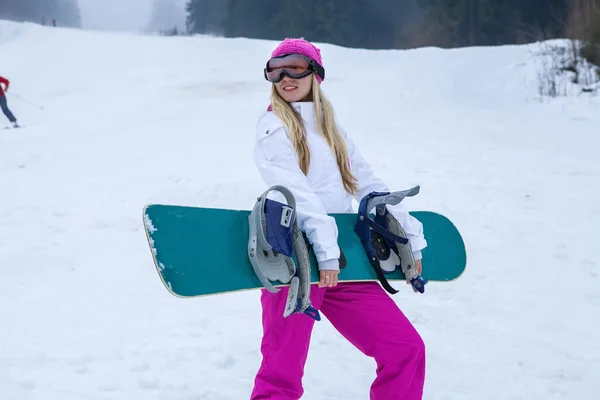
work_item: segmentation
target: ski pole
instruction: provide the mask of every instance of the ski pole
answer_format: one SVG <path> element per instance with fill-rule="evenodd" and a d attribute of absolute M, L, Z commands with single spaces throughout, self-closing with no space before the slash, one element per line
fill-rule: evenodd
<path fill-rule="evenodd" d="M 13 95 L 23 101 L 29 103 L 29 104 L 39 108 L 42 110 L 44 109 L 43 107 L 28 100 L 17 94 L 13 92 L 9 92 Z"/>

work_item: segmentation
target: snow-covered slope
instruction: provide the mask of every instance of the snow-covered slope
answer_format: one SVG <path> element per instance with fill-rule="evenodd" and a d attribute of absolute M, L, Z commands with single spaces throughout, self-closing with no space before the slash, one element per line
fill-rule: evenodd
<path fill-rule="evenodd" d="M 0 21 L 0 74 L 12 80 L 7 101 L 25 129 L 0 131 L 0 398 L 9 400 L 88 399 L 248 399 L 260 360 L 261 325 L 258 291 L 184 301 L 168 294 L 155 272 L 143 230 L 142 207 L 152 202 L 248 209 L 265 188 L 250 159 L 256 119 L 268 104 L 269 84 L 262 78 L 262 68 L 275 42 L 243 39 L 158 37 L 79 31 Z M 420 183 L 422 193 L 406 202 L 408 208 L 438 211 L 452 219 L 463 233 L 468 247 L 468 269 L 460 280 L 446 284 L 430 284 L 426 295 L 415 295 L 408 288 L 393 296 L 426 340 L 428 365 L 425 400 L 594 399 L 600 391 L 600 285 L 597 249 L 600 214 L 600 98 L 581 96 L 538 102 L 535 66 L 527 46 L 447 50 L 369 51 L 321 45 L 328 77 L 322 86 L 335 105 L 339 119 L 377 171 L 394 191 Z M 306 400 L 367 399 L 376 364 L 353 348 L 325 320 L 316 325 L 305 375 Z"/>

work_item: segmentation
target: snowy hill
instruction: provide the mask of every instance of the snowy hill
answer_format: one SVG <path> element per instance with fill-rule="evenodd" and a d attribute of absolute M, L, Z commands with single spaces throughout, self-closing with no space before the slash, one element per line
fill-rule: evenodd
<path fill-rule="evenodd" d="M 190 300 L 177 299 L 164 290 L 152 263 L 142 225 L 142 207 L 152 202 L 248 209 L 264 188 L 250 157 L 257 115 L 268 105 L 269 87 L 261 71 L 275 42 L 243 39 L 159 37 L 80 31 L 0 21 L 0 75 L 10 78 L 9 105 L 25 129 L 0 131 L 0 396 L 3 400 L 96 399 L 248 399 L 260 360 L 260 306 L 257 292 Z M 393 297 L 417 327 L 427 346 L 426 400 L 595 399 L 600 391 L 600 283 L 597 250 L 600 215 L 600 98 L 583 95 L 538 102 L 535 64 L 526 45 L 453 50 L 369 51 L 321 45 L 328 77 L 322 86 L 336 107 L 338 118 L 379 173 L 395 191 L 420 183 L 422 193 L 406 202 L 408 208 L 438 211 L 453 219 L 465 237 L 468 253 L 467 271 L 458 282 L 430 285 L 424 297 L 405 289 Z M 353 348 L 324 320 L 315 329 L 305 375 L 306 400 L 366 399 L 376 364 Z M 13 93 L 41 106 L 43 110 L 12 95 Z"/>

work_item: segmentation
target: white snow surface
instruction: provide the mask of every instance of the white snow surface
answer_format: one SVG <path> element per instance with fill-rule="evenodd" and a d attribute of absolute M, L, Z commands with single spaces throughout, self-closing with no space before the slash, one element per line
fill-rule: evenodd
<path fill-rule="evenodd" d="M 251 154 L 257 117 L 268 105 L 269 87 L 261 72 L 276 41 L 203 37 L 147 37 L 135 34 L 82 31 L 0 21 L 0 74 L 12 80 L 7 101 L 25 129 L 0 131 L 0 397 L 4 400 L 77 400 L 248 399 L 260 361 L 261 315 L 258 291 L 194 299 L 179 299 L 169 294 L 158 277 L 144 232 L 142 209 L 147 202 L 249 209 L 265 187 L 253 165 Z M 538 99 L 535 64 L 528 45 L 445 50 L 428 48 L 405 51 L 369 51 L 322 44 L 327 79 L 322 86 L 336 108 L 338 119 L 393 191 L 421 184 L 421 194 L 405 201 L 408 209 L 437 211 L 452 219 L 465 237 L 469 262 L 464 276 L 452 283 L 430 283 L 424 296 L 415 294 L 406 285 L 393 297 L 424 338 L 427 353 L 426 400 L 598 399 L 600 391 L 600 288 L 598 250 L 600 214 L 600 99 L 586 94 L 545 100 Z M 326 319 L 316 324 L 305 372 L 305 399 L 367 399 L 376 364 L 345 341 Z M 40 109 L 12 94 L 44 107 Z"/>

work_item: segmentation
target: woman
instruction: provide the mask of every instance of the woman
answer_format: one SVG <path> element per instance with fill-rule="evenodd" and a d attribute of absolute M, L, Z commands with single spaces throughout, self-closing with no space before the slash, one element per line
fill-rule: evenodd
<path fill-rule="evenodd" d="M 326 213 L 352 213 L 352 198 L 359 200 L 371 191 L 389 191 L 387 187 L 375 174 L 352 141 L 336 124 L 332 106 L 323 94 L 320 85 L 325 76 L 320 49 L 303 39 L 286 39 L 274 50 L 265 70 L 265 78 L 272 83 L 271 104 L 259 121 L 253 157 L 267 186 L 282 185 L 291 190 L 295 197 L 299 227 L 305 232 L 317 259 L 320 272 L 320 283 L 311 287 L 311 302 L 345 338 L 366 355 L 375 359 L 377 366 L 377 376 L 370 388 L 370 400 L 422 399 L 425 371 L 425 349 L 421 337 L 396 304 L 377 282 L 353 283 L 338 283 L 340 249 L 337 244 L 337 225 Z M 282 317 L 288 291 L 282 290 L 276 294 L 263 290 L 261 295 L 263 331 L 261 350 L 263 358 L 250 399 L 297 400 L 303 395 L 302 380 L 311 334 L 315 320 L 301 314 Z M 417 271 L 421 272 L 421 251 L 426 245 L 420 222 L 414 218 L 400 205 L 387 206 L 406 231 L 415 257 Z"/>

